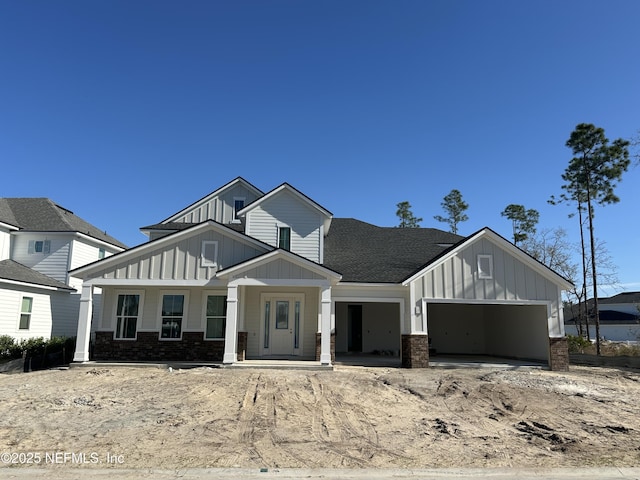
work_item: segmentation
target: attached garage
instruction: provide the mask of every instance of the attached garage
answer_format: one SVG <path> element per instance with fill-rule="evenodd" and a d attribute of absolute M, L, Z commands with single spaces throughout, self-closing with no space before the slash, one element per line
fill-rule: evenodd
<path fill-rule="evenodd" d="M 548 309 L 546 304 L 481 304 L 436 302 L 438 303 L 427 303 L 427 324 L 431 355 L 453 354 L 458 355 L 483 355 L 548 362 L 549 358 Z"/>
<path fill-rule="evenodd" d="M 568 369 L 568 357 L 562 312 L 561 291 L 572 286 L 568 281 L 491 230 L 484 229 L 445 251 L 403 282 L 410 290 L 411 318 L 410 322 L 411 332 L 403 337 L 403 349 L 409 353 L 403 356 L 403 365 L 428 365 L 429 353 L 465 355 L 487 355 L 548 362 L 551 369 Z"/>

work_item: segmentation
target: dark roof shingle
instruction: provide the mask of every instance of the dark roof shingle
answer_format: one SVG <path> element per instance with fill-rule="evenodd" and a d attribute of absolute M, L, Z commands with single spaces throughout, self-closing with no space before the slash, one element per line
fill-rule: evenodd
<path fill-rule="evenodd" d="M 324 258 L 324 266 L 341 273 L 343 282 L 392 283 L 400 283 L 453 245 L 461 241 L 464 237 L 440 230 L 429 228 L 414 228 L 380 227 L 351 218 L 333 218 L 329 232 L 325 239 Z"/>
<path fill-rule="evenodd" d="M 70 211 L 56 204 L 48 198 L 0 198 L 0 221 L 16 226 L 23 230 L 43 232 L 78 232 L 122 248 L 128 248 L 123 243 L 82 219 Z"/>
<path fill-rule="evenodd" d="M 13 260 L 2 260 L 0 263 L 0 279 L 20 282 L 44 286 L 74 291 L 75 289 L 61 282 L 30 268 L 23 265 Z"/>

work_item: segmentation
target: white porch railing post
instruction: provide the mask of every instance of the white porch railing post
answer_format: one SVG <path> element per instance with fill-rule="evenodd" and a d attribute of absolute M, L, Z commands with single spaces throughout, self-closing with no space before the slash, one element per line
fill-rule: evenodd
<path fill-rule="evenodd" d="M 237 327 L 238 323 L 238 287 L 235 285 L 229 285 L 227 291 L 227 312 L 225 338 L 225 343 L 223 361 L 224 364 L 232 364 L 237 362 L 237 341 L 238 331 Z"/>
<path fill-rule="evenodd" d="M 76 348 L 73 361 L 76 362 L 85 362 L 89 361 L 89 347 L 91 331 L 93 292 L 93 286 L 91 285 L 83 284 L 81 292 L 77 334 L 76 343 Z"/>
<path fill-rule="evenodd" d="M 331 287 L 323 287 L 321 293 L 321 348 L 320 361 L 322 365 L 331 365 L 331 353 L 330 349 L 331 345 Z"/>

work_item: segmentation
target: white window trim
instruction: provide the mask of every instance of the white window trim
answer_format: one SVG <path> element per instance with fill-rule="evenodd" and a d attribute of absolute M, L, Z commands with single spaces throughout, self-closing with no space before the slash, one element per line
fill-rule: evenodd
<path fill-rule="evenodd" d="M 218 342 L 226 340 L 224 337 L 218 338 L 209 338 L 206 336 L 207 330 L 207 296 L 222 296 L 227 297 L 228 295 L 227 290 L 216 290 L 214 291 L 204 291 L 203 294 L 202 308 L 203 336 L 204 341 L 211 341 Z"/>
<path fill-rule="evenodd" d="M 158 311 L 158 319 L 157 324 L 159 328 L 158 337 L 160 341 L 182 341 L 188 317 L 189 295 L 189 291 L 179 290 L 163 290 L 159 292 Z M 162 318 L 163 320 L 162 311 L 163 299 L 165 295 L 180 295 L 184 296 L 182 321 L 181 325 L 180 336 L 179 338 L 162 338 Z"/>
<path fill-rule="evenodd" d="M 144 290 L 116 290 L 113 302 L 113 339 L 117 341 L 136 341 L 138 332 L 141 331 L 141 326 L 143 314 L 144 300 Z M 139 295 L 138 316 L 136 322 L 136 335 L 132 338 L 119 338 L 116 336 L 117 332 L 117 320 L 118 314 L 117 310 L 118 298 L 121 295 Z"/>
<path fill-rule="evenodd" d="M 493 279 L 493 255 L 487 254 L 480 254 L 477 256 L 478 278 L 481 279 Z M 488 261 L 488 274 L 486 270 L 482 267 L 483 261 Z"/>
<path fill-rule="evenodd" d="M 20 301 L 18 317 L 18 331 L 23 332 L 30 331 L 32 325 L 33 311 L 34 304 L 35 298 L 32 296 L 24 295 L 20 297 Z M 26 312 L 22 311 L 23 302 L 25 298 L 31 298 L 31 307 L 30 311 Z M 28 328 L 20 328 L 20 326 L 22 315 L 26 315 L 27 313 L 29 316 Z"/>
<path fill-rule="evenodd" d="M 218 254 L 218 241 L 202 240 L 201 255 L 201 267 L 217 268 L 218 264 L 217 260 Z M 208 248 L 214 248 L 214 261 L 212 262 L 205 256 L 205 252 L 208 246 L 212 245 L 213 247 Z"/>
<path fill-rule="evenodd" d="M 289 247 L 286 251 L 292 251 L 293 235 L 293 230 L 290 226 L 286 224 L 282 224 L 278 223 L 277 225 L 276 232 L 276 243 L 275 243 L 277 248 L 282 248 L 280 245 L 280 235 L 281 229 L 286 228 L 289 230 Z"/>
<path fill-rule="evenodd" d="M 246 207 L 246 197 L 233 197 L 232 212 L 232 219 L 231 223 L 240 223 L 240 219 L 236 216 L 236 212 L 235 205 L 236 201 L 242 201 L 243 203 L 243 209 L 245 205 Z"/>
<path fill-rule="evenodd" d="M 29 240 L 28 245 L 28 254 L 41 254 L 39 255 L 49 254 L 51 250 L 51 240 Z M 42 252 L 37 252 L 35 247 L 37 242 L 42 242 Z"/>

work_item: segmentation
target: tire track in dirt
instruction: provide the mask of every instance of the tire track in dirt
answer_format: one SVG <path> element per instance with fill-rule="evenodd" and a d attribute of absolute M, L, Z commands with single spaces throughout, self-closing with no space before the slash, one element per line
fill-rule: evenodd
<path fill-rule="evenodd" d="M 382 459 L 391 457 L 395 462 L 399 459 L 410 461 L 409 457 L 381 446 L 376 428 L 366 414 L 358 404 L 346 402 L 342 394 L 334 390 L 327 392 L 327 387 L 321 382 L 317 376 L 310 376 L 309 380 L 315 397 L 315 404 L 312 425 L 312 432 L 315 438 L 327 449 L 343 458 L 348 463 L 344 466 L 351 466 L 350 461 L 359 466 L 370 466 L 373 457 L 382 457 L 379 461 L 383 466 L 386 462 Z M 339 431 L 339 443 L 334 440 L 333 431 Z"/>
<path fill-rule="evenodd" d="M 287 438 L 283 437 L 278 422 L 278 406 L 282 401 L 282 390 L 288 391 L 288 387 L 279 385 L 269 376 L 257 374 L 248 379 L 246 392 L 238 414 L 239 427 L 238 437 L 241 442 L 247 445 L 249 454 L 254 458 L 258 458 L 264 466 L 271 466 L 275 467 L 284 466 L 290 467 L 303 466 L 319 466 L 317 462 L 309 458 L 303 457 L 295 453 Z"/>

